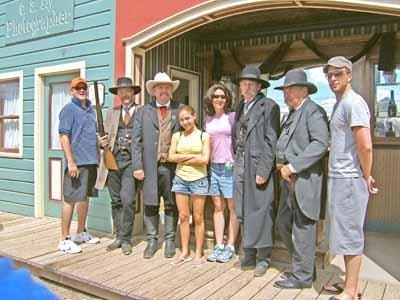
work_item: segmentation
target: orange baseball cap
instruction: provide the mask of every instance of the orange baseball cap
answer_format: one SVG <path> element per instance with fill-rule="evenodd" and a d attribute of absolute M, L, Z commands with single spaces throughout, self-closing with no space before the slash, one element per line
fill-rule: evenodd
<path fill-rule="evenodd" d="M 70 86 L 71 88 L 75 88 L 76 87 L 80 84 L 86 84 L 84 85 L 88 86 L 87 82 L 84 78 L 78 77 L 73 79 L 72 80 Z"/>

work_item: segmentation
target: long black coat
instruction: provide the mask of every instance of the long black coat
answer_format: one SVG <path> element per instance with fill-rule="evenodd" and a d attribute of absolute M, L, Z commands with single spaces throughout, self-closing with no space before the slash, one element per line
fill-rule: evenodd
<path fill-rule="evenodd" d="M 155 100 L 150 103 L 140 107 L 136 113 L 133 129 L 132 138 L 132 156 L 133 170 L 144 170 L 145 178 L 143 184 L 143 197 L 145 205 L 154 206 L 159 206 L 159 197 L 157 181 L 158 181 L 158 162 L 157 157 L 158 153 L 159 131 L 159 126 L 156 102 Z M 177 101 L 171 100 L 170 104 L 171 116 L 171 128 L 172 134 L 180 130 L 180 127 L 178 117 L 178 111 L 181 104 Z M 172 195 L 169 199 L 173 199 Z"/>
<path fill-rule="evenodd" d="M 243 197 L 237 197 L 238 193 L 234 194 L 238 218 L 243 225 L 243 239 L 244 247 L 249 248 L 260 248 L 273 246 L 273 230 L 274 210 L 273 206 L 274 198 L 274 187 L 273 172 L 275 169 L 275 153 L 276 145 L 279 134 L 280 112 L 279 106 L 271 99 L 266 98 L 264 94 L 259 93 L 256 98 L 252 108 L 248 113 L 249 117 L 247 133 L 245 139 L 244 168 L 244 184 L 242 193 Z M 239 119 L 244 106 L 243 99 L 238 106 L 235 118 L 232 135 L 234 151 L 236 151 L 237 139 L 239 138 L 240 126 Z M 267 178 L 267 182 L 262 185 L 256 185 L 256 175 Z"/>

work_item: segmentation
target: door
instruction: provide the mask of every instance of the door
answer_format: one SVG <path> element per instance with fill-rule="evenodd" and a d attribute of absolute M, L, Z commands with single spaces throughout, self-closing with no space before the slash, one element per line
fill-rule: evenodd
<path fill-rule="evenodd" d="M 63 196 L 62 182 L 65 165 L 64 156 L 59 140 L 58 128 L 59 124 L 59 113 L 64 105 L 71 101 L 70 86 L 70 81 L 74 78 L 79 76 L 78 72 L 69 74 L 57 75 L 45 77 L 44 84 L 44 106 L 48 113 L 45 114 L 44 127 L 44 144 L 46 145 L 44 157 L 45 198 L 44 199 L 45 215 L 53 217 L 60 218 L 61 214 L 61 207 Z"/>

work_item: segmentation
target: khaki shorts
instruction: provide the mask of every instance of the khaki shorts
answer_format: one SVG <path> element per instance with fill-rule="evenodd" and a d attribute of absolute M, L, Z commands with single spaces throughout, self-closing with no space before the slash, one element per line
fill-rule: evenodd
<path fill-rule="evenodd" d="M 77 202 L 86 201 L 90 197 L 98 197 L 98 191 L 95 187 L 96 180 L 97 174 L 97 165 L 83 165 L 78 167 L 80 173 L 78 178 L 71 178 L 67 168 L 64 175 L 63 189 L 64 201 L 69 202 Z"/>

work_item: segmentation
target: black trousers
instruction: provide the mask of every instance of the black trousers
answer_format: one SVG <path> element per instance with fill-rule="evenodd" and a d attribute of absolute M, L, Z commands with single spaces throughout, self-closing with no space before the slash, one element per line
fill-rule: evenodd
<path fill-rule="evenodd" d="M 117 238 L 122 241 L 131 242 L 134 221 L 136 197 L 135 180 L 133 176 L 133 171 L 132 166 L 129 162 L 124 168 L 121 168 L 117 171 L 109 171 L 108 178 L 108 187 L 112 202 L 111 200 L 113 222 L 116 229 Z"/>
<path fill-rule="evenodd" d="M 175 165 L 170 163 L 159 163 L 158 164 L 157 184 L 158 192 L 158 199 L 163 198 L 164 202 L 165 221 L 164 238 L 166 240 L 175 240 L 177 223 L 177 211 L 175 199 L 175 194 L 171 192 L 173 178 L 175 175 Z M 158 237 L 159 211 L 159 205 L 155 206 L 145 205 L 144 215 L 144 219 L 146 230 L 148 240 L 156 240 Z"/>

